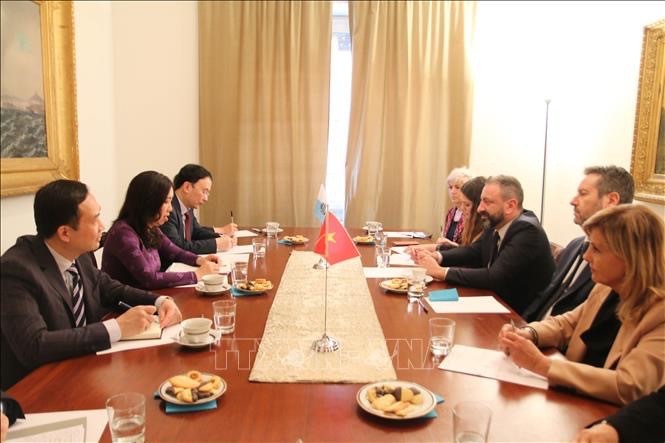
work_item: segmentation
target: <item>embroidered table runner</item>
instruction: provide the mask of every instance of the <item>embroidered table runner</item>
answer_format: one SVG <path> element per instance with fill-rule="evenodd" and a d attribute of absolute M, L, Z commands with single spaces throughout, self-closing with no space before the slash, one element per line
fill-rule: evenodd
<path fill-rule="evenodd" d="M 324 328 L 324 299 L 325 271 L 311 268 L 319 259 L 319 255 L 308 251 L 293 251 L 287 264 L 268 317 L 264 333 L 250 377 L 250 381 L 267 382 L 309 382 L 364 383 L 385 380 L 395 380 L 396 376 L 381 327 L 376 314 L 359 257 L 336 264 L 327 270 L 327 334 L 341 342 L 340 350 L 328 353 L 318 353 L 312 349 L 312 343 L 323 336 Z"/>

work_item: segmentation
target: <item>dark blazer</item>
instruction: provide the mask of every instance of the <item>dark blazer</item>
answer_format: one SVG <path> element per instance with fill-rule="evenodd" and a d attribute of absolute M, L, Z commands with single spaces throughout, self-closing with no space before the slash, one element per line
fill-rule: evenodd
<path fill-rule="evenodd" d="M 619 441 L 623 443 L 633 442 L 648 443 L 662 443 L 665 439 L 665 385 L 658 390 L 627 405 L 620 409 L 614 414 L 606 418 L 607 422 L 616 429 L 619 435 Z"/>
<path fill-rule="evenodd" d="M 1 300 L 2 304 L 0 318 L 2 390 L 10 387 L 32 370 L 46 363 L 110 348 L 110 339 L 101 319 L 122 301 L 130 305 L 153 305 L 157 299 L 156 295 L 124 285 L 112 279 L 94 266 L 89 254 L 83 254 L 76 260 L 79 270 L 84 292 L 85 313 L 87 322 L 85 327 L 75 328 L 71 305 L 72 298 L 54 259 L 43 240 L 36 236 L 22 236 L 0 259 Z"/>
<path fill-rule="evenodd" d="M 494 229 L 488 227 L 477 241 L 469 245 L 440 252 L 443 258 L 442 265 L 449 268 L 445 281 L 453 285 L 493 290 L 520 315 L 539 291 L 549 283 L 555 266 L 548 239 L 537 218 L 531 211 L 524 210 L 521 215 L 512 222 L 503 239 L 497 257 L 489 268 L 487 267 L 494 245 Z"/>
<path fill-rule="evenodd" d="M 185 240 L 185 228 L 182 209 L 179 201 L 176 197 L 172 206 L 172 210 L 167 221 L 161 226 L 161 230 L 171 241 L 182 249 L 198 254 L 208 254 L 217 252 L 216 238 L 220 236 L 210 227 L 201 226 L 198 222 L 192 211 L 192 227 L 191 240 Z"/>
<path fill-rule="evenodd" d="M 573 309 L 586 300 L 595 283 L 591 279 L 591 272 L 589 266 L 585 266 L 573 283 L 561 293 L 557 302 L 556 298 L 560 293 L 559 290 L 565 277 L 574 263 L 579 251 L 583 248 L 586 240 L 584 235 L 571 241 L 561 253 L 551 281 L 547 287 L 536 296 L 536 298 L 523 313 L 523 317 L 529 322 L 542 320 L 546 311 L 553 305 L 551 315 L 559 315 L 564 313 Z"/>

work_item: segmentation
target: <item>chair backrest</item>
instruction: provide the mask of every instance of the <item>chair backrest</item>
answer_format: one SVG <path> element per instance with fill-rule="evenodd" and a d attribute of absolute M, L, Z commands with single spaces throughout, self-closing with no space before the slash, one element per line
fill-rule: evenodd
<path fill-rule="evenodd" d="M 564 248 L 560 245 L 556 243 L 552 242 L 550 242 L 550 246 L 552 255 L 554 259 L 555 263 L 558 263 L 560 255 Z"/>

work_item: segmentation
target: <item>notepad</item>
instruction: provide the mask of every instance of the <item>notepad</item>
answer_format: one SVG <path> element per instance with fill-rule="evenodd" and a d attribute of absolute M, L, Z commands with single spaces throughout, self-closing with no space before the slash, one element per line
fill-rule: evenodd
<path fill-rule="evenodd" d="M 121 341 L 134 340 L 159 339 L 161 338 L 162 333 L 162 329 L 159 322 L 159 318 L 155 315 L 155 321 L 151 322 L 148 328 L 142 332 L 138 334 L 132 336 L 126 337 L 121 338 Z"/>

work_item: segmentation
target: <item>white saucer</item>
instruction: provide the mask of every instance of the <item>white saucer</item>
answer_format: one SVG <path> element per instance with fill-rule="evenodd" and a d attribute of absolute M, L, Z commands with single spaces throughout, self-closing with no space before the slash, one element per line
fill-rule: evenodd
<path fill-rule="evenodd" d="M 173 338 L 174 342 L 175 342 L 185 347 L 194 348 L 199 348 L 207 346 L 215 342 L 214 331 L 211 330 L 207 337 L 207 341 L 200 343 L 192 343 L 184 338 L 182 331 L 180 334 Z"/>
<path fill-rule="evenodd" d="M 223 285 L 222 289 L 218 291 L 207 291 L 203 282 L 198 282 L 195 286 L 195 290 L 201 294 L 201 295 L 212 296 L 221 294 L 230 290 L 231 289 L 231 285 L 227 283 Z"/>

